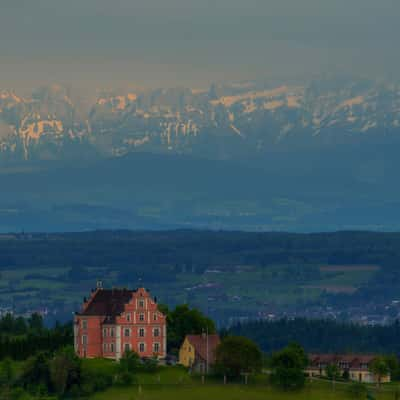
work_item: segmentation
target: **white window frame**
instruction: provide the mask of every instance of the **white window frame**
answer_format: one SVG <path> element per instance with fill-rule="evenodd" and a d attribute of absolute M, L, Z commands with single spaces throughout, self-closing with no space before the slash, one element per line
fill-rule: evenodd
<path fill-rule="evenodd" d="M 80 322 L 82 322 L 81 326 L 82 328 L 82 330 L 87 330 L 87 321 L 88 320 L 84 319 Z"/>
<path fill-rule="evenodd" d="M 145 322 L 145 313 L 140 313 L 139 316 L 139 321 L 141 322 Z"/>
<path fill-rule="evenodd" d="M 140 342 L 138 345 L 139 354 L 140 353 L 144 353 L 146 350 L 146 344 L 144 342 Z M 142 349 L 143 346 L 143 351 Z"/>
<path fill-rule="evenodd" d="M 110 343 L 110 352 L 114 353 L 115 349 L 115 347 L 114 343 Z"/>
<path fill-rule="evenodd" d="M 161 336 L 161 331 L 159 327 L 155 327 L 154 329 L 153 327 L 153 337 L 157 337 L 157 338 Z M 158 333 L 156 336 L 156 332 Z"/>
<path fill-rule="evenodd" d="M 131 322 L 131 313 L 127 313 L 126 316 L 126 320 L 129 322 Z"/>
<path fill-rule="evenodd" d="M 124 353 L 131 350 L 132 347 L 130 343 L 126 342 L 128 343 L 124 343 Z"/>
<path fill-rule="evenodd" d="M 124 328 L 124 337 L 131 337 L 131 329 L 129 328 Z M 126 334 L 128 331 L 128 335 Z"/>
<path fill-rule="evenodd" d="M 138 337 L 144 338 L 145 336 L 146 338 L 146 329 L 142 327 L 138 329 Z M 143 335 L 141 335 L 141 332 L 143 332 Z"/>
<path fill-rule="evenodd" d="M 84 336 L 83 334 L 81 338 L 82 344 L 84 346 L 88 345 L 88 337 L 86 334 Z"/>
<path fill-rule="evenodd" d="M 154 342 L 153 345 L 153 352 L 156 353 L 160 353 L 161 349 L 161 344 L 158 342 Z M 158 349 L 155 348 L 158 347 Z"/>
<path fill-rule="evenodd" d="M 107 328 L 103 328 L 103 337 L 107 337 Z"/>

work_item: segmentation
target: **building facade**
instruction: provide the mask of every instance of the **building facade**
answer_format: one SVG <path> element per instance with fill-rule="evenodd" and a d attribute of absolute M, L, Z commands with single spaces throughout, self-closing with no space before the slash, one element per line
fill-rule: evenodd
<path fill-rule="evenodd" d="M 208 373 L 215 363 L 216 353 L 216 349 L 220 342 L 219 336 L 215 334 L 207 335 L 206 333 L 201 335 L 187 335 L 184 340 L 184 341 L 179 350 L 179 363 L 184 366 L 200 373 Z"/>
<path fill-rule="evenodd" d="M 377 383 L 379 378 L 370 371 L 371 362 L 377 357 L 373 355 L 345 355 L 323 354 L 313 354 L 309 356 L 309 365 L 306 371 L 307 375 L 311 377 L 326 377 L 327 373 L 326 368 L 330 365 L 336 365 L 338 368 L 342 376 L 345 372 L 351 381 L 357 381 L 365 383 Z M 387 375 L 381 378 L 381 383 L 387 383 L 391 381 L 390 373 Z"/>
<path fill-rule="evenodd" d="M 151 357 L 164 358 L 167 351 L 166 347 L 167 329 L 166 318 L 158 309 L 157 303 L 146 289 L 140 288 L 136 290 L 120 289 L 104 289 L 100 287 L 91 292 L 89 299 L 85 299 L 80 312 L 76 313 L 74 320 L 74 345 L 76 354 L 83 358 L 91 358 L 102 357 L 119 360 L 127 350 L 135 351 L 141 358 Z"/>

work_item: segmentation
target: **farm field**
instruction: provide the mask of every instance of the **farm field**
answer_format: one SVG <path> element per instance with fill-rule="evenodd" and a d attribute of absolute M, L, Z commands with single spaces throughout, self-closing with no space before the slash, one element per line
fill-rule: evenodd
<path fill-rule="evenodd" d="M 75 277 L 74 270 L 69 267 L 3 269 L 0 273 L 0 308 L 13 307 L 20 312 L 28 313 L 38 310 L 45 310 L 55 318 L 68 319 L 72 312 L 78 309 L 82 300 L 95 285 L 97 279 L 102 279 L 105 286 L 126 286 L 135 287 L 142 283 L 157 296 L 160 302 L 172 305 L 183 303 L 211 312 L 215 315 L 233 315 L 243 313 L 254 316 L 262 307 L 289 307 L 298 303 L 305 303 L 316 300 L 323 292 L 338 292 L 351 293 L 370 279 L 379 267 L 356 266 L 331 267 L 306 264 L 302 265 L 273 265 L 266 267 L 251 265 L 244 265 L 221 268 L 216 267 L 207 269 L 201 273 L 183 270 L 176 273 L 176 280 L 167 282 L 141 281 L 138 273 L 129 281 L 121 279 L 121 271 L 114 267 L 84 268 L 84 276 Z"/>
<path fill-rule="evenodd" d="M 172 307 L 178 304 L 186 303 L 205 312 L 221 326 L 227 326 L 246 319 L 294 316 L 321 317 L 333 310 L 334 317 L 359 320 L 365 316 L 364 304 L 377 294 L 380 302 L 367 305 L 368 319 L 377 324 L 395 317 L 398 305 L 397 270 L 397 253 L 400 248 L 400 236 L 393 234 L 381 234 L 362 232 L 302 235 L 283 233 L 262 233 L 195 231 L 177 231 L 154 232 L 102 231 L 80 233 L 0 235 L 0 313 L 10 310 L 27 315 L 35 311 L 46 312 L 50 322 L 69 320 L 99 279 L 105 287 L 147 287 L 161 303 L 165 303 Z"/>

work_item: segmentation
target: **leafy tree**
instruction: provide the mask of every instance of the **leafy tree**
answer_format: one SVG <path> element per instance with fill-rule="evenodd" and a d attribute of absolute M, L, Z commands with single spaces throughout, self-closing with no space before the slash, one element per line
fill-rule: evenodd
<path fill-rule="evenodd" d="M 12 363 L 11 359 L 8 358 L 4 360 L 0 366 L 0 392 L 2 392 L 5 399 L 10 398 L 11 398 L 11 389 L 14 383 L 15 377 L 15 372 Z"/>
<path fill-rule="evenodd" d="M 44 327 L 41 315 L 36 314 L 27 320 L 20 317 L 15 318 L 9 314 L 0 319 L 0 360 L 9 357 L 15 360 L 25 360 L 31 356 L 43 351 L 53 352 L 71 343 L 73 336 L 72 324 L 70 323 L 63 325 L 58 324 L 55 328 L 49 329 Z"/>
<path fill-rule="evenodd" d="M 14 319 L 12 315 L 13 314 L 7 313 L 0 321 L 0 331 L 4 333 L 11 333 L 13 332 L 14 324 Z"/>
<path fill-rule="evenodd" d="M 72 347 L 67 347 L 58 351 L 50 362 L 49 364 L 50 378 L 52 385 L 56 393 L 62 396 L 74 385 L 79 384 L 80 380 L 81 367 L 80 360 L 76 355 Z"/>
<path fill-rule="evenodd" d="M 0 369 L 0 383 L 6 385 L 11 385 L 13 382 L 15 378 L 15 373 L 12 361 L 10 358 L 6 358 L 2 363 Z"/>
<path fill-rule="evenodd" d="M 336 364 L 328 364 L 326 368 L 326 373 L 327 377 L 331 380 L 336 380 L 340 379 L 341 375 L 341 374 L 340 370 Z"/>
<path fill-rule="evenodd" d="M 35 314 L 32 314 L 28 321 L 29 327 L 34 333 L 40 333 L 44 328 L 43 319 L 41 315 L 37 313 L 33 313 Z"/>
<path fill-rule="evenodd" d="M 138 371 L 140 367 L 141 362 L 140 358 L 136 352 L 130 351 L 126 351 L 123 356 L 119 361 L 118 369 L 117 374 L 117 380 L 120 384 L 127 385 L 132 384 L 135 379 L 134 373 Z"/>
<path fill-rule="evenodd" d="M 224 338 L 216 350 L 216 363 L 215 367 L 217 372 L 221 373 L 228 376 L 238 378 L 241 373 L 255 373 L 260 371 L 262 367 L 262 354 L 258 346 L 250 340 L 244 337 L 229 336 L 229 337 Z"/>
<path fill-rule="evenodd" d="M 147 359 L 143 360 L 142 370 L 146 372 L 153 373 L 157 370 L 158 366 L 158 362 L 157 358 L 145 358 Z"/>
<path fill-rule="evenodd" d="M 48 353 L 41 352 L 35 356 L 29 358 L 26 363 L 23 369 L 20 379 L 21 385 L 31 391 L 39 386 L 45 390 L 45 391 L 49 391 L 51 386 L 49 364 L 49 359 L 50 357 Z"/>
<path fill-rule="evenodd" d="M 392 381 L 396 381 L 400 380 L 400 364 L 398 359 L 396 355 L 385 356 L 385 360 L 389 369 L 389 373 L 390 373 Z"/>
<path fill-rule="evenodd" d="M 382 378 L 388 375 L 390 371 L 387 363 L 384 357 L 376 357 L 372 362 L 370 366 L 370 372 L 374 374 L 377 378 L 377 383 L 379 388 L 380 387 Z"/>
<path fill-rule="evenodd" d="M 17 317 L 14 321 L 14 328 L 13 330 L 16 335 L 20 335 L 26 333 L 27 329 L 27 327 L 25 319 L 22 317 Z"/>
<path fill-rule="evenodd" d="M 200 334 L 206 330 L 211 334 L 216 332 L 216 330 L 214 322 L 196 309 L 191 309 L 186 305 L 178 305 L 174 310 L 170 311 L 166 305 L 159 305 L 159 310 L 167 316 L 168 330 L 167 344 L 168 348 L 177 351 L 183 342 L 186 335 L 191 334 Z"/>
<path fill-rule="evenodd" d="M 271 380 L 273 384 L 285 390 L 294 390 L 302 388 L 304 386 L 305 382 L 304 370 L 307 365 L 308 361 L 307 357 L 302 347 L 297 344 L 293 343 L 277 353 L 273 354 L 271 362 L 272 373 Z"/>
<path fill-rule="evenodd" d="M 350 379 L 350 375 L 348 370 L 345 370 L 343 373 L 342 378 L 347 381 Z"/>

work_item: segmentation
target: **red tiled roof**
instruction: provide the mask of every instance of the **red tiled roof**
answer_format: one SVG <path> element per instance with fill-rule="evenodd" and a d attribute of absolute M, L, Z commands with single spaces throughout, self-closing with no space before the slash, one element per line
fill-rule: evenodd
<path fill-rule="evenodd" d="M 124 305 L 128 303 L 133 295 L 134 291 L 126 289 L 102 289 L 96 291 L 92 299 L 89 300 L 89 303 L 86 307 L 79 315 L 106 316 L 114 317 L 121 314 L 124 309 Z"/>
<path fill-rule="evenodd" d="M 310 366 L 316 366 L 319 364 L 337 364 L 341 362 L 344 363 L 348 363 L 351 368 L 359 368 L 361 364 L 368 364 L 372 362 L 376 357 L 376 355 L 371 355 L 349 354 L 310 354 L 309 357 L 310 362 Z"/>
<path fill-rule="evenodd" d="M 207 341 L 208 341 L 208 362 L 212 365 L 215 361 L 215 352 L 217 347 L 220 343 L 220 337 L 216 334 L 208 334 L 208 340 L 206 335 L 186 335 L 188 340 L 195 349 L 195 355 L 201 359 L 201 360 L 206 361 L 207 359 Z"/>

